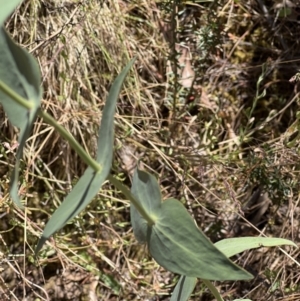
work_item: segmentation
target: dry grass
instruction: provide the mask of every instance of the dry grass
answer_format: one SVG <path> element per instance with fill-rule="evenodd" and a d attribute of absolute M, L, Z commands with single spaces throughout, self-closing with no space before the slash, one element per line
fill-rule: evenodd
<path fill-rule="evenodd" d="M 9 19 L 6 26 L 16 41 L 25 47 L 38 59 L 42 72 L 44 92 L 42 107 L 69 130 L 91 154 L 95 153 L 97 133 L 103 105 L 111 83 L 129 59 L 136 55 L 137 62 L 127 79 L 119 103 L 116 118 L 116 155 L 112 172 L 129 185 L 134 158 L 141 158 L 146 168 L 158 176 L 164 199 L 171 196 L 183 201 L 201 229 L 214 241 L 233 236 L 264 235 L 299 240 L 299 157 L 298 138 L 292 146 L 289 141 L 296 136 L 298 128 L 297 115 L 299 96 L 298 85 L 288 81 L 297 72 L 299 59 L 299 12 L 297 6 L 283 12 L 282 6 L 258 1 L 217 1 L 206 3 L 185 3 L 134 0 L 136 1 L 44 1 L 31 0 L 23 3 Z M 22 165 L 20 192 L 28 208 L 24 213 L 15 208 L 8 197 L 9 169 L 14 160 L 17 131 L 10 126 L 1 111 L 1 155 L 0 162 L 1 182 L 1 259 L 0 290 L 1 300 L 101 300 L 167 300 L 177 278 L 160 268 L 149 256 L 146 249 L 135 242 L 129 220 L 129 202 L 107 183 L 86 210 L 48 242 L 38 261 L 33 256 L 33 249 L 48 218 L 86 168 L 79 158 L 49 125 L 38 119 L 28 142 Z M 277 248 L 269 249 L 263 248 L 237 256 L 236 261 L 257 276 L 252 282 L 218 284 L 226 299 L 246 296 L 254 300 L 298 300 L 300 292 L 297 260 L 299 255 L 297 250 L 288 250 L 290 258 Z M 174 44 L 175 40 L 188 49 L 185 63 L 191 66 L 193 87 L 181 87 L 184 68 L 176 64 L 177 58 L 174 50 L 184 51 Z M 191 300 L 212 300 L 204 288 L 199 284 Z"/>

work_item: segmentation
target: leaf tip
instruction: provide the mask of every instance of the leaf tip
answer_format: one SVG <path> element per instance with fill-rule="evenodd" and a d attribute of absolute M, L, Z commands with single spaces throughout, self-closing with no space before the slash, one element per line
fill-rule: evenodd
<path fill-rule="evenodd" d="M 39 240 L 37 245 L 35 249 L 35 256 L 38 256 L 38 254 L 47 240 L 49 238 L 47 238 L 43 236 L 39 239 Z"/>

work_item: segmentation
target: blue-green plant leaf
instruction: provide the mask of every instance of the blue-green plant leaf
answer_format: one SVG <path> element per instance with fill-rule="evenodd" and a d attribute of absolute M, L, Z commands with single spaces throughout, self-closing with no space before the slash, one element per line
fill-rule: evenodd
<path fill-rule="evenodd" d="M 98 172 L 89 167 L 88 168 L 70 193 L 50 218 L 39 241 L 35 251 L 37 254 L 47 239 L 57 231 L 62 228 L 65 224 L 77 215 L 88 205 L 98 192 L 109 173 L 111 168 L 113 153 L 114 125 L 114 116 L 116 104 L 124 80 L 134 61 L 135 60 L 131 60 L 118 76 L 115 80 L 111 88 L 104 108 L 99 132 L 97 156 L 97 161 L 101 168 Z"/>
<path fill-rule="evenodd" d="M 0 102 L 3 106 L 6 113 L 11 123 L 20 129 L 19 139 L 18 141 L 19 145 L 16 157 L 16 163 L 13 170 L 10 182 L 10 193 L 13 200 L 18 206 L 23 207 L 18 196 L 18 188 L 19 166 L 23 151 L 24 146 L 29 134 L 39 109 L 42 95 L 40 70 L 36 61 L 31 54 L 14 43 L 10 37 L 2 27 L 0 27 Z"/>
<path fill-rule="evenodd" d="M 255 248 L 264 247 L 271 247 L 283 245 L 291 245 L 297 247 L 297 245 L 291 241 L 286 239 L 277 238 L 261 237 L 241 237 L 237 238 L 234 238 L 224 239 L 215 243 L 215 246 L 221 251 L 228 257 L 230 257 L 247 250 Z"/>
<path fill-rule="evenodd" d="M 168 199 L 163 202 L 160 210 L 157 214 L 157 219 L 155 224 L 148 233 L 148 244 L 150 252 L 156 261 L 162 266 L 175 273 L 188 276 L 211 280 L 234 280 L 251 279 L 252 275 L 236 265 L 232 262 L 212 244 L 206 236 L 198 229 L 190 215 L 182 204 L 178 201 L 174 199 Z"/>
<path fill-rule="evenodd" d="M 4 23 L 4 22 L 14 10 L 21 1 L 22 3 L 22 0 L 0 0 L 0 8 L 1 6 L 0 13 L 0 25 L 1 27 Z"/>
<path fill-rule="evenodd" d="M 215 280 L 234 280 L 251 279 L 252 275 L 236 265 L 232 262 L 221 252 L 216 248 L 195 224 L 193 220 L 183 205 L 178 201 L 174 199 L 168 199 L 158 205 L 158 198 L 160 194 L 159 185 L 153 185 L 155 179 L 152 175 L 140 170 L 135 172 L 132 187 L 132 192 L 135 197 L 155 222 L 151 227 L 135 208 L 131 208 L 131 218 L 133 222 L 134 234 L 138 233 L 138 239 L 142 242 L 146 240 L 150 252 L 153 257 L 161 266 L 170 271 L 184 276 Z M 153 198 L 153 204 L 150 202 Z"/>
<path fill-rule="evenodd" d="M 161 206 L 161 194 L 159 186 L 155 178 L 147 173 L 144 172 L 136 168 L 133 178 L 133 183 L 131 191 L 137 200 L 142 200 L 142 205 L 147 212 L 155 218 L 155 215 L 151 214 L 159 211 Z M 132 225 L 135 237 L 139 243 L 147 243 L 147 222 L 139 213 L 135 207 L 131 204 L 130 208 L 131 220 Z"/>
<path fill-rule="evenodd" d="M 170 301 L 187 301 L 191 295 L 195 287 L 197 279 L 193 277 L 181 276 L 172 294 Z"/>
<path fill-rule="evenodd" d="M 240 238 L 235 238 L 225 239 L 220 241 L 214 244 L 227 256 L 230 257 L 247 250 L 264 246 L 265 247 L 269 247 L 283 245 L 287 245 L 298 246 L 289 240 L 277 238 L 253 237 L 242 237 Z M 196 281 L 197 280 L 195 277 L 191 277 L 181 276 L 174 290 L 170 301 L 187 301 L 189 298 L 195 287 Z M 252 301 L 249 299 L 236 299 L 233 301 Z"/>

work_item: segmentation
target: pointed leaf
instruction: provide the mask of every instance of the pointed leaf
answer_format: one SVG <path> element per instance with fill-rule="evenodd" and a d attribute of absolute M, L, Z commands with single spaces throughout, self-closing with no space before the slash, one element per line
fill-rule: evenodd
<path fill-rule="evenodd" d="M 98 192 L 106 179 L 110 171 L 112 162 L 113 150 L 114 129 L 113 124 L 116 103 L 118 99 L 122 84 L 134 60 L 131 60 L 115 80 L 110 90 L 103 112 L 99 133 L 97 157 L 97 161 L 102 168 L 101 170 L 97 172 L 88 167 L 88 168 L 70 193 L 54 213 L 46 225 L 42 236 L 38 243 L 35 253 L 38 253 L 47 239 L 77 215 L 88 205 Z"/>
<path fill-rule="evenodd" d="M 193 277 L 181 276 L 172 294 L 170 301 L 187 301 L 191 295 L 195 287 L 197 279 Z"/>
<path fill-rule="evenodd" d="M 0 0 L 0 8 L 1 6 L 0 13 L 0 25 L 1 27 L 4 23 L 4 22 L 10 15 L 18 5 L 18 4 L 23 1 L 20 0 Z"/>
<path fill-rule="evenodd" d="M 135 58 L 130 61 L 118 76 L 115 80 L 111 88 L 103 111 L 101 123 L 97 145 L 98 146 L 97 157 L 97 162 L 101 164 L 106 171 L 109 172 L 111 167 L 113 155 L 114 129 L 114 119 L 116 104 L 118 100 L 122 85 L 126 76 L 133 64 L 135 60 Z"/>
<path fill-rule="evenodd" d="M 98 173 L 93 170 L 89 167 L 74 187 L 73 189 L 51 217 L 46 225 L 42 235 L 35 250 L 36 254 L 39 252 L 43 245 L 49 237 L 64 226 L 68 221 L 72 219 L 82 211 L 90 202 L 95 195 L 96 195 L 106 178 L 107 174 L 102 173 Z"/>
<path fill-rule="evenodd" d="M 259 243 L 264 243 L 264 246 L 275 246 L 284 244 L 296 246 L 294 243 L 288 240 L 274 238 L 261 240 L 257 240 L 253 237 L 247 237 L 246 240 L 240 240 L 240 238 L 228 239 L 223 240 L 215 244 L 225 255 L 229 257 L 240 253 L 240 247 L 244 242 L 249 248 L 244 247 L 243 250 L 250 249 L 254 247 L 256 248 L 260 246 Z M 181 276 L 172 294 L 170 301 L 187 301 L 194 289 L 196 282 L 197 278 L 191 277 Z M 252 301 L 249 299 L 236 299 L 233 301 Z M 235 240 L 239 240 L 239 242 L 235 242 Z"/>
<path fill-rule="evenodd" d="M 131 207 L 131 216 L 135 234 L 141 242 L 147 241 L 148 247 L 151 254 L 158 263 L 163 267 L 172 272 L 191 277 L 214 280 L 235 280 L 250 279 L 253 277 L 244 270 L 233 263 L 209 241 L 209 239 L 198 229 L 190 215 L 181 203 L 174 199 L 169 199 L 158 205 L 160 194 L 158 184 L 154 184 L 156 180 L 153 176 L 143 171 L 138 170 L 134 175 L 132 191 L 135 197 L 156 223 L 150 227 L 138 211 Z"/>
<path fill-rule="evenodd" d="M 183 275 L 211 280 L 240 280 L 251 279 L 252 275 L 236 265 L 232 262 L 212 244 L 208 238 L 198 229 L 193 220 L 183 205 L 178 201 L 174 199 L 168 199 L 163 202 L 155 224 L 148 232 L 148 244 L 150 252 L 154 258 L 160 265 L 173 272 Z"/>
<path fill-rule="evenodd" d="M 161 206 L 161 194 L 159 186 L 154 176 L 141 170 L 137 169 L 136 170 L 133 177 L 133 183 L 131 191 L 137 200 L 140 200 L 141 204 L 149 214 L 155 216 L 155 212 L 158 212 Z M 135 207 L 131 204 L 130 208 L 131 220 L 132 225 L 135 237 L 140 243 L 145 243 L 147 240 L 147 222 L 140 214 Z"/>
<path fill-rule="evenodd" d="M 224 239 L 214 244 L 221 251 L 228 257 L 230 257 L 237 254 L 250 249 L 262 247 L 270 247 L 284 245 L 291 245 L 297 247 L 297 245 L 292 242 L 292 241 L 284 239 L 279 238 L 257 237 L 241 237 L 237 238 L 234 238 Z"/>
<path fill-rule="evenodd" d="M 14 43 L 4 29 L 0 27 L 0 83 L 2 83 L 0 89 L 0 102 L 3 106 L 11 123 L 20 129 L 19 141 L 19 145 L 16 157 L 16 163 L 12 175 L 10 183 L 10 193 L 13 200 L 18 206 L 23 207 L 18 196 L 18 187 L 17 187 L 19 172 L 19 165 L 25 143 L 29 135 L 38 110 L 40 106 L 41 95 L 42 95 L 40 70 L 36 61 L 31 54 Z M 16 99 L 21 99 L 23 105 L 17 102 Z"/>

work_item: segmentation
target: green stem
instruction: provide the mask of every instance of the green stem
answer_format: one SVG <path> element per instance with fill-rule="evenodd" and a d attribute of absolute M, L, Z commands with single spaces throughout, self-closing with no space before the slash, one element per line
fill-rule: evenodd
<path fill-rule="evenodd" d="M 214 285 L 208 280 L 201 279 L 203 282 L 208 288 L 214 296 L 215 297 L 217 301 L 224 301 L 220 294 Z"/>
<path fill-rule="evenodd" d="M 35 106 L 34 105 L 31 100 L 27 100 L 11 89 L 2 81 L 0 79 L 0 90 L 1 90 L 11 98 L 13 99 L 19 104 L 23 107 L 24 107 L 30 110 L 31 109 Z"/>
<path fill-rule="evenodd" d="M 155 223 L 153 220 L 145 210 L 140 204 L 134 197 L 129 189 L 121 182 L 110 174 L 109 174 L 107 178 L 110 182 L 124 194 L 126 198 L 130 200 L 134 206 L 145 220 L 146 220 L 149 226 L 151 226 L 155 224 Z"/>
<path fill-rule="evenodd" d="M 67 140 L 70 145 L 86 164 L 92 168 L 95 172 L 101 172 L 102 166 L 88 154 L 72 135 L 65 128 L 58 124 L 56 120 L 50 115 L 43 110 L 39 109 L 38 114 L 42 119 L 57 130 L 61 136 Z M 129 189 L 118 180 L 111 175 L 108 176 L 109 181 L 123 193 L 133 204 L 150 226 L 154 224 L 153 220 L 140 204 L 133 196 Z M 12 90 L 4 83 L 0 79 L 0 89 L 17 103 L 23 107 L 30 110 L 30 109 L 34 108 L 34 104 L 32 102 L 25 99 L 16 93 Z"/>
<path fill-rule="evenodd" d="M 102 168 L 102 166 L 90 156 L 76 140 L 66 129 L 57 123 L 57 122 L 52 116 L 45 112 L 40 109 L 38 112 L 38 115 L 43 118 L 44 121 L 51 125 L 59 132 L 61 136 L 67 140 L 70 145 L 81 158 L 84 162 L 94 170 L 97 172 L 101 172 Z"/>
<path fill-rule="evenodd" d="M 95 160 L 90 157 L 89 155 L 81 146 L 76 140 L 65 128 L 58 124 L 56 120 L 52 116 L 41 110 L 39 110 L 38 115 L 43 118 L 43 120 L 54 127 L 60 134 L 64 138 L 68 141 L 71 146 L 87 165 L 93 168 L 97 172 L 101 172 L 102 166 L 98 164 Z M 151 226 L 155 223 L 149 215 L 140 204 L 133 196 L 129 189 L 118 180 L 109 174 L 107 179 L 118 189 L 132 202 L 135 207 L 143 217 L 147 221 L 149 226 Z"/>

